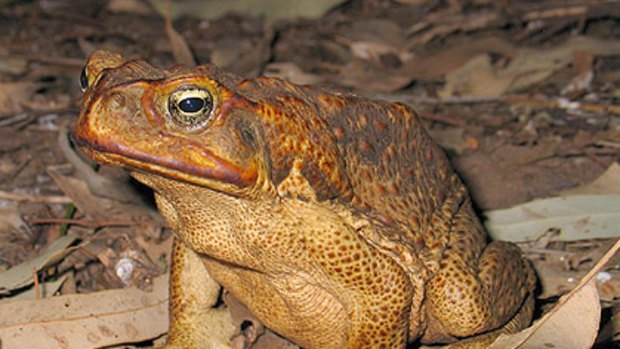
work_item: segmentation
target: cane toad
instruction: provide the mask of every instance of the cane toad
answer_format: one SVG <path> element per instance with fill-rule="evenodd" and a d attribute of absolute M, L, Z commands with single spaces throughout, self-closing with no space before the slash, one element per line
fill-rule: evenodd
<path fill-rule="evenodd" d="M 175 232 L 170 287 L 170 323 L 168 348 L 226 347 L 233 330 L 226 326 L 227 312 L 215 306 L 221 286 L 228 290 L 271 329 L 304 348 L 404 348 L 408 342 L 429 343 L 455 343 L 480 348 L 500 333 L 517 331 L 531 322 L 535 274 L 516 246 L 505 242 L 488 242 L 486 233 L 474 212 L 466 189 L 439 147 L 428 136 L 414 112 L 403 104 L 375 101 L 316 87 L 298 86 L 276 78 L 263 77 L 245 80 L 211 66 L 158 68 L 140 60 L 126 60 L 118 54 L 98 50 L 90 56 L 81 79 L 85 92 L 83 106 L 73 137 L 98 162 L 127 168 L 136 179 L 153 188 L 159 210 Z M 204 328 L 205 316 L 222 318 L 222 328 Z"/>

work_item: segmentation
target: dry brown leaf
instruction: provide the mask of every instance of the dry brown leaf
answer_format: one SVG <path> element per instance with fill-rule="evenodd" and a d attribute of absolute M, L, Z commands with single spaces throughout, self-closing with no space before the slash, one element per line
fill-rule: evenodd
<path fill-rule="evenodd" d="M 152 15 L 154 12 L 153 8 L 149 6 L 148 2 L 140 0 L 110 0 L 107 5 L 109 11 L 116 13 L 127 13 L 141 15 Z"/>
<path fill-rule="evenodd" d="M 38 271 L 45 267 L 58 261 L 68 253 L 67 247 L 73 243 L 78 238 L 74 235 L 66 235 L 59 238 L 51 244 L 35 258 L 18 265 L 1 273 L 0 274 L 0 294 L 11 290 L 24 287 L 33 283 L 33 271 Z M 4 314 L 1 310 L 0 314 Z"/>
<path fill-rule="evenodd" d="M 502 336 L 488 349 L 502 349 L 519 348 L 523 349 L 554 348 L 591 348 L 597 335 L 601 310 L 597 291 L 592 280 L 560 304 L 535 325 L 517 334 L 508 336 Z"/>
<path fill-rule="evenodd" d="M 125 203 L 141 203 L 142 201 L 139 195 L 134 191 L 129 182 L 129 176 L 126 171 L 119 169 L 114 170 L 116 174 L 120 173 L 120 176 L 116 176 L 111 178 L 102 175 L 94 170 L 91 165 L 78 156 L 74 149 L 70 146 L 68 132 L 65 124 L 60 129 L 58 135 L 58 145 L 64 156 L 74 167 L 86 184 L 90 192 L 100 197 L 116 200 Z M 82 185 L 75 182 L 78 186 L 74 187 L 61 186 L 62 183 L 57 183 L 75 200 L 79 202 L 81 197 L 91 196 L 91 193 L 84 194 Z M 62 181 L 61 174 L 57 173 L 51 168 L 52 173 L 50 174 L 55 180 Z M 102 203 L 100 206 L 107 206 Z"/>
<path fill-rule="evenodd" d="M 259 75 L 264 64 L 268 61 L 271 54 L 269 44 L 272 41 L 263 39 L 258 40 L 241 36 L 228 35 L 220 38 L 214 41 L 213 46 L 210 52 L 210 62 L 226 70 L 245 77 L 254 77 Z M 269 38 L 273 35 L 267 27 L 263 37 Z"/>
<path fill-rule="evenodd" d="M 579 50 L 575 50 L 573 53 L 573 69 L 575 76 L 567 86 L 562 90 L 561 95 L 567 95 L 573 93 L 578 93 L 589 90 L 594 77 L 593 69 L 594 55 L 590 52 Z"/>
<path fill-rule="evenodd" d="M 150 226 L 149 222 L 154 218 L 159 216 L 153 216 L 154 209 L 143 201 L 135 203 L 130 203 L 120 202 L 115 199 L 110 199 L 93 194 L 86 182 L 81 179 L 63 175 L 51 167 L 47 167 L 48 173 L 65 194 L 72 199 L 72 203 L 77 207 L 79 211 L 102 225 L 121 222 L 123 225 L 132 222 L 141 222 L 146 223 L 146 226 Z M 127 186 L 126 189 L 132 193 L 135 192 Z M 101 175 L 96 178 L 104 178 Z"/>
<path fill-rule="evenodd" d="M 497 96 L 502 94 L 509 86 L 512 80 L 508 79 L 497 79 L 494 73 L 490 55 L 488 54 L 482 54 L 471 59 L 460 68 L 447 74 L 446 79 L 446 83 L 442 89 L 437 93 L 439 97 L 445 99 L 458 95 L 477 96 Z"/>
<path fill-rule="evenodd" d="M 167 310 L 168 276 L 161 276 L 154 279 L 152 292 L 147 292 L 134 288 L 111 290 L 87 294 L 61 296 L 40 300 L 9 302 L 0 304 L 0 314 L 12 314 L 0 317 L 0 339 L 3 349 L 34 348 L 84 348 L 106 347 L 123 343 L 139 342 L 159 337 L 167 331 L 168 323 Z"/>
<path fill-rule="evenodd" d="M 620 239 L 614 245 L 571 292 L 560 298 L 557 304 L 534 325 L 516 334 L 500 336 L 488 349 L 518 348 L 522 349 L 537 348 L 591 348 L 598 333 L 601 311 L 600 302 L 594 283 L 594 277 L 620 248 Z"/>
<path fill-rule="evenodd" d="M 450 150 L 457 154 L 461 154 L 466 149 L 470 148 L 470 145 L 465 137 L 464 128 L 454 128 L 440 129 L 434 129 L 428 130 L 431 136 L 442 148 Z"/>
<path fill-rule="evenodd" d="M 0 266 L 0 278 L 9 265 L 14 265 L 26 259 L 32 246 L 32 236 L 30 235 L 26 225 L 22 218 L 23 213 L 19 211 L 19 205 L 14 202 L 0 200 L 3 204 L 0 208 L 0 260 L 4 262 Z M 0 289 L 0 294 L 3 292 Z"/>
<path fill-rule="evenodd" d="M 229 0 L 225 1 L 217 0 L 185 0 L 178 5 L 173 7 L 172 18 L 176 19 L 182 16 L 190 16 L 195 18 L 210 19 L 215 19 L 223 16 L 229 13 L 241 13 L 252 16 L 264 16 L 270 19 L 278 19 L 303 17 L 306 18 L 318 18 L 331 8 L 345 1 L 342 0 L 263 0 L 259 1 L 253 0 Z M 164 2 L 167 0 L 149 0 L 160 13 L 166 12 Z"/>
<path fill-rule="evenodd" d="M 460 41 L 446 48 L 430 54 L 419 55 L 410 60 L 401 70 L 401 73 L 414 79 L 425 80 L 435 80 L 444 78 L 445 75 L 461 67 L 470 60 L 482 54 L 486 54 L 490 52 L 506 57 L 513 57 L 517 52 L 517 48 L 503 39 L 492 36 L 486 36 L 482 37 L 473 37 L 461 39 Z"/>
<path fill-rule="evenodd" d="M 620 182 L 620 166 L 613 164 L 606 172 L 593 182 L 584 186 L 565 191 L 560 196 L 538 199 L 505 209 L 491 210 L 485 212 L 486 219 L 485 225 L 494 239 L 513 241 L 522 241 L 533 240 L 551 228 L 559 230 L 556 239 L 567 241 L 571 241 L 584 239 L 613 238 L 618 235 L 618 227 L 620 220 L 619 190 Z"/>
<path fill-rule="evenodd" d="M 605 172 L 592 182 L 578 187 L 565 190 L 560 193 L 562 196 L 575 195 L 605 195 L 616 194 L 620 195 L 620 165 L 617 163 L 612 163 Z"/>
<path fill-rule="evenodd" d="M 352 87 L 362 91 L 381 92 L 389 92 L 397 90 L 405 86 L 411 82 L 411 78 L 405 75 L 399 74 L 398 70 L 388 69 L 381 67 L 360 59 L 354 59 L 340 69 L 338 81 L 340 85 Z"/>
<path fill-rule="evenodd" d="M 0 303 L 5 302 L 12 302 L 24 300 L 32 300 L 46 298 L 50 297 L 56 294 L 60 289 L 68 278 L 69 276 L 65 275 L 52 281 L 40 282 L 37 287 L 32 287 L 28 290 L 13 296 L 4 298 L 0 298 Z"/>
<path fill-rule="evenodd" d="M 173 54 L 177 63 L 183 64 L 189 66 L 195 66 L 196 62 L 190 48 L 188 44 L 181 34 L 180 34 L 170 25 L 166 25 L 166 32 L 170 41 L 172 49 Z"/>
<path fill-rule="evenodd" d="M 580 267 L 579 263 L 594 254 L 599 248 L 603 248 L 603 243 L 601 247 L 597 246 L 585 252 L 568 252 L 548 249 L 544 251 L 545 259 L 534 259 L 534 265 L 539 278 L 541 289 L 541 293 L 536 296 L 542 299 L 546 299 L 564 294 L 575 287 L 587 271 L 577 270 L 567 270 L 568 261 L 577 260 L 577 263 L 571 263 L 570 266 Z M 611 269 L 606 271 L 598 276 L 595 284 L 599 293 L 599 298 L 606 302 L 612 302 L 617 298 L 620 293 L 620 271 Z"/>
<path fill-rule="evenodd" d="M 398 58 L 398 65 L 411 59 L 413 55 L 407 51 L 405 51 L 401 48 L 393 46 L 388 44 L 368 41 L 357 41 L 351 43 L 349 45 L 352 52 L 355 56 L 366 60 L 370 60 L 380 64 L 381 60 L 381 57 L 385 57 L 391 55 Z"/>
<path fill-rule="evenodd" d="M 40 87 L 40 84 L 27 81 L 22 81 L 18 82 L 0 82 L 0 116 L 5 116 L 23 112 L 23 107 L 29 104 L 35 91 Z"/>
<path fill-rule="evenodd" d="M 289 81 L 298 84 L 306 85 L 309 84 L 316 84 L 324 81 L 321 76 L 309 73 L 304 72 L 299 66 L 294 63 L 290 62 L 274 62 L 266 66 L 264 74 L 265 76 L 278 77 Z"/>
<path fill-rule="evenodd" d="M 506 66 L 493 66 L 489 60 L 480 61 L 480 57 L 475 57 L 466 64 L 448 74 L 444 88 L 439 94 L 443 98 L 454 96 L 476 96 L 481 97 L 496 96 L 520 90 L 542 81 L 560 69 L 566 67 L 572 62 L 574 57 L 573 53 L 577 50 L 587 52 L 592 55 L 615 55 L 620 54 L 620 45 L 617 41 L 597 39 L 586 37 L 573 37 L 561 45 L 548 49 L 535 49 L 525 48 L 519 49 L 515 55 Z M 495 47 L 488 47 L 486 52 L 493 52 Z"/>
<path fill-rule="evenodd" d="M 103 218 L 109 215 L 108 210 L 103 199 L 96 196 L 91 193 L 87 185 L 83 180 L 61 174 L 52 167 L 48 167 L 47 172 L 66 195 L 72 199 L 74 204 L 78 209 L 81 212 L 95 219 Z"/>
<path fill-rule="evenodd" d="M 3 236 L 12 232 L 19 229 L 25 225 L 23 221 L 20 213 L 16 204 L 11 205 L 6 204 L 0 208 L 0 236 Z"/>
<path fill-rule="evenodd" d="M 403 29 L 393 21 L 378 19 L 362 19 L 354 22 L 344 31 L 335 37 L 335 42 L 348 47 L 353 55 L 362 59 L 371 61 L 379 65 L 391 65 L 393 68 L 399 66 L 413 58 L 414 54 L 407 49 L 407 37 Z"/>
<path fill-rule="evenodd" d="M 420 6 L 424 4 L 429 3 L 434 0 L 396 0 L 396 2 L 409 5 L 413 5 Z"/>
<path fill-rule="evenodd" d="M 165 13 L 165 22 L 166 32 L 171 45 L 173 54 L 175 59 L 175 62 L 189 66 L 195 66 L 196 62 L 189 45 L 183 36 L 175 30 L 172 23 L 171 4 L 171 0 L 166 1 L 167 7 L 166 5 L 167 10 Z"/>
<path fill-rule="evenodd" d="M 6 74 L 10 74 L 14 75 L 23 74 L 26 70 L 28 66 L 28 61 L 22 58 L 0 57 L 0 73 Z"/>
<path fill-rule="evenodd" d="M 584 239 L 611 238 L 618 236 L 618 226 L 620 226 L 620 195 L 575 195 L 538 199 L 505 209 L 485 211 L 486 220 L 485 224 L 492 238 L 507 241 L 529 241 L 534 240 L 549 229 L 557 229 L 559 233 L 556 239 L 564 241 L 571 241 Z"/>

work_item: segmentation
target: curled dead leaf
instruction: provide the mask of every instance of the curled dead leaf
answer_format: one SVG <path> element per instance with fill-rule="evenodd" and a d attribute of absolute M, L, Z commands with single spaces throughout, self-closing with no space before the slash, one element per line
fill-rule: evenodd
<path fill-rule="evenodd" d="M 551 310 L 532 326 L 516 334 L 500 336 L 488 349 L 518 348 L 522 349 L 547 348 L 591 348 L 598 333 L 601 311 L 599 297 L 594 284 L 594 278 L 602 268 L 620 248 L 620 239 L 613 246 L 571 292 L 563 296 Z"/>

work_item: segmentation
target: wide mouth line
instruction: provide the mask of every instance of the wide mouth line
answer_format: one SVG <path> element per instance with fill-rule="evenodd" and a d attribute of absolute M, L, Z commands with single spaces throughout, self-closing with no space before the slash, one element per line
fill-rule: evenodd
<path fill-rule="evenodd" d="M 93 148 L 89 148 L 94 157 L 103 162 L 106 162 L 120 166 L 131 172 L 134 171 L 145 173 L 153 173 L 174 180 L 180 180 L 185 182 L 202 186 L 205 186 L 206 179 L 201 177 L 195 176 L 171 167 L 161 165 L 157 163 L 143 161 L 139 159 L 116 153 L 99 150 Z"/>
<path fill-rule="evenodd" d="M 82 145 L 90 150 L 94 157 L 106 162 L 128 169 L 147 173 L 151 172 L 168 178 L 202 186 L 210 186 L 214 181 L 228 183 L 241 188 L 249 185 L 251 178 L 244 178 L 242 169 L 236 168 L 213 154 L 207 156 L 212 164 L 211 166 L 207 166 L 201 167 L 185 161 L 176 162 L 172 159 L 168 157 L 162 157 L 158 158 L 145 153 L 137 153 L 133 154 L 125 152 L 121 149 L 114 151 L 105 148 L 105 146 L 94 146 L 91 144 L 87 143 Z"/>

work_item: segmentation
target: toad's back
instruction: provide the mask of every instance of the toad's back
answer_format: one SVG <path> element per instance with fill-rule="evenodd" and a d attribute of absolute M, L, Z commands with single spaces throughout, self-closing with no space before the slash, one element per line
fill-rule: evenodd
<path fill-rule="evenodd" d="M 377 244 L 392 254 L 394 249 L 422 262 L 431 271 L 436 271 L 438 262 L 448 242 L 449 223 L 464 201 L 470 202 L 465 187 L 451 167 L 444 153 L 429 136 L 412 109 L 402 104 L 370 100 L 350 95 L 335 95 L 318 88 L 301 87 L 279 80 L 260 78 L 242 83 L 240 92 L 249 98 L 269 102 L 276 115 L 273 119 L 277 126 L 265 128 L 274 131 L 267 136 L 271 140 L 272 159 L 279 159 L 273 166 L 273 180 L 277 185 L 289 174 L 295 158 L 292 154 L 304 158 L 302 174 L 307 178 L 320 199 L 337 199 L 354 207 L 374 222 L 382 233 L 374 236 Z M 464 259 L 469 259 L 479 255 L 486 242 L 486 232 L 474 224 L 469 232 L 468 246 L 463 246 Z"/>

